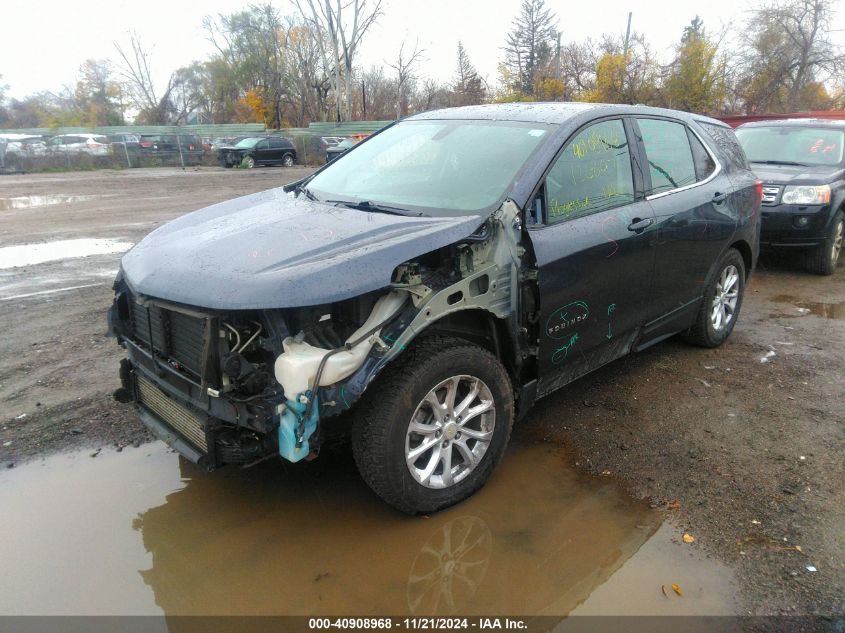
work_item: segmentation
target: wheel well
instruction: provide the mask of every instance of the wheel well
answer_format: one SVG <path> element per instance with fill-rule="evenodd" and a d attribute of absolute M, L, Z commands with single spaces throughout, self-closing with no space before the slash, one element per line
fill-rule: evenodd
<path fill-rule="evenodd" d="M 515 349 L 506 322 L 486 310 L 478 309 L 467 309 L 445 315 L 427 327 L 420 335 L 442 334 L 464 339 L 482 347 L 496 356 L 509 372 L 513 372 L 516 366 Z"/>
<path fill-rule="evenodd" d="M 741 240 L 731 244 L 731 248 L 737 249 L 742 256 L 745 264 L 746 279 L 751 275 L 753 259 L 751 249 L 747 242 L 743 240 Z"/>

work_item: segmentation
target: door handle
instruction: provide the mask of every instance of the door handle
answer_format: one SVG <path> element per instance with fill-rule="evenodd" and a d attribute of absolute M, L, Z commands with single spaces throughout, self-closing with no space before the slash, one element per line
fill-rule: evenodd
<path fill-rule="evenodd" d="M 712 202 L 715 204 L 721 204 L 727 199 L 728 195 L 727 193 L 722 193 L 718 192 L 713 195 Z"/>
<path fill-rule="evenodd" d="M 652 218 L 634 218 L 631 224 L 628 225 L 628 230 L 637 233 L 641 233 L 654 222 Z"/>

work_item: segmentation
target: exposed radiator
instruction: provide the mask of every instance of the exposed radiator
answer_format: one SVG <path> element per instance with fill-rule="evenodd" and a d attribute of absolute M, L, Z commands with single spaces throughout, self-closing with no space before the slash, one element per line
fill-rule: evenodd
<path fill-rule="evenodd" d="M 162 421 L 171 427 L 198 448 L 208 453 L 206 436 L 202 420 L 199 415 L 195 413 L 188 408 L 169 397 L 151 382 L 140 376 L 136 376 L 140 404 L 148 409 Z"/>

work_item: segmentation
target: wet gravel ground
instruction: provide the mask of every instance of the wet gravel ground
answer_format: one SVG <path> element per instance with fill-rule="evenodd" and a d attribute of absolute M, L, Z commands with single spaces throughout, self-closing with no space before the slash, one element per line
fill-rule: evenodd
<path fill-rule="evenodd" d="M 841 395 L 845 377 L 845 273 L 841 263 L 832 279 L 803 274 L 795 260 L 763 258 L 749 285 L 738 326 L 730 340 L 718 350 L 702 350 L 673 339 L 605 367 L 540 402 L 514 435 L 566 445 L 574 449 L 578 466 L 588 472 L 621 479 L 632 495 L 666 508 L 675 522 L 697 539 L 691 545 L 733 566 L 740 581 L 740 600 L 748 614 L 802 614 L 843 615 L 845 608 L 845 425 Z M 112 401 L 121 351 L 105 334 L 105 312 L 111 300 L 110 282 L 121 253 L 0 269 L 0 465 L 9 469 L 25 460 L 72 448 L 122 447 L 151 439 L 130 410 Z M 161 169 L 12 176 L 0 178 L 0 247 L 59 240 L 97 237 L 133 243 L 164 221 L 215 202 L 280 185 L 306 173 L 298 169 L 231 170 L 200 168 L 191 170 Z M 36 207 L 11 209 L 4 199 L 60 194 L 80 197 Z"/>

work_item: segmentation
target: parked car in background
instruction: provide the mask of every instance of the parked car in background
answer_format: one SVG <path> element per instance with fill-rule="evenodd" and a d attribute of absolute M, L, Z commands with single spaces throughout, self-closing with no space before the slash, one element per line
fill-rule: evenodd
<path fill-rule="evenodd" d="M 138 134 L 130 133 L 115 133 L 108 135 L 109 142 L 114 143 L 124 143 L 130 146 L 139 146 L 140 137 Z"/>
<path fill-rule="evenodd" d="M 155 134 L 151 135 L 140 135 L 139 144 L 142 155 L 148 157 L 178 164 L 183 161 L 187 164 L 199 164 L 202 160 L 204 153 L 201 139 L 197 135 L 181 134 Z"/>
<path fill-rule="evenodd" d="M 352 138 L 348 138 L 343 140 L 335 146 L 329 146 L 326 150 L 326 163 L 328 163 L 340 156 L 357 143 Z"/>
<path fill-rule="evenodd" d="M 758 254 L 761 187 L 731 129 L 715 119 L 665 109 L 601 104 L 532 103 L 465 107 L 422 113 L 395 123 L 302 180 L 187 214 L 153 231 L 122 258 L 109 317 L 110 330 L 125 349 L 116 399 L 133 403 L 148 428 L 184 456 L 210 469 L 228 463 L 250 464 L 276 455 L 293 462 L 316 457 L 323 440 L 352 420 L 352 451 L 363 479 L 384 501 L 407 513 L 430 513 L 467 499 L 485 483 L 504 454 L 514 420 L 525 415 L 535 401 L 611 361 L 680 333 L 697 346 L 716 348 L 729 337 L 739 317 L 745 286 Z"/>
<path fill-rule="evenodd" d="M 132 157 L 136 156 L 140 150 L 140 135 L 132 133 L 116 133 L 108 135 L 108 139 L 112 146 L 112 154 L 120 158 L 130 157 L 130 162 Z"/>
<path fill-rule="evenodd" d="M 771 251 L 800 251 L 804 253 L 805 268 L 814 274 L 831 275 L 834 271 L 842 250 L 845 219 L 845 121 L 806 119 L 783 120 L 748 123 L 737 128 L 736 134 L 756 174 L 763 180 L 761 248 Z"/>
<path fill-rule="evenodd" d="M 216 153 L 220 147 L 234 144 L 242 138 L 234 137 L 217 137 L 212 139 L 210 144 L 211 150 Z"/>
<path fill-rule="evenodd" d="M 47 152 L 53 154 L 86 154 L 92 156 L 108 156 L 110 153 L 109 139 L 104 135 L 91 134 L 87 133 L 79 133 L 75 134 L 64 134 L 51 137 L 47 142 Z"/>
<path fill-rule="evenodd" d="M 282 165 L 288 167 L 293 166 L 296 156 L 296 150 L 291 140 L 280 136 L 259 136 L 245 138 L 233 145 L 221 146 L 218 151 L 218 160 L 221 166 L 229 168 L 236 166 L 241 166 L 248 168 L 264 165 Z"/>
<path fill-rule="evenodd" d="M 43 137 L 37 135 L 17 134 L 0 134 L 0 169 L 8 171 L 22 171 L 26 169 L 31 159 L 45 155 L 47 151 L 47 147 Z"/>

